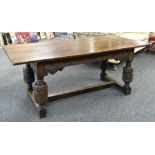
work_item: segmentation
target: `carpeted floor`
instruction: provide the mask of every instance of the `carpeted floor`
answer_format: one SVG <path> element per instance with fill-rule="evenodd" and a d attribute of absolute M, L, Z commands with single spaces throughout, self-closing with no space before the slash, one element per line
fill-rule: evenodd
<path fill-rule="evenodd" d="M 82 122 L 89 121 L 101 122 L 114 121 L 155 121 L 155 96 L 154 98 L 155 90 L 155 55 L 147 54 L 144 53 L 136 55 L 133 64 L 134 70 L 134 80 L 132 83 L 132 95 L 126 96 L 120 92 L 117 88 L 110 88 L 77 96 L 72 97 L 54 101 L 47 104 L 47 117 L 43 119 L 39 119 L 35 107 L 31 103 L 29 99 L 26 94 L 25 83 L 24 85 L 22 71 L 23 66 L 12 66 L 5 53 L 0 48 L 0 82 L 0 121 L 39 121 L 43 122 L 46 121 L 59 122 L 78 121 Z M 49 92 L 57 91 L 71 87 L 86 85 L 93 82 L 99 82 L 99 76 L 100 70 L 96 64 L 90 64 L 88 65 L 82 65 L 71 67 L 66 68 L 61 72 L 58 73 L 53 76 L 49 76 L 45 78 L 45 79 L 48 84 L 49 88 Z M 108 70 L 108 73 L 117 79 L 121 81 L 122 68 L 124 64 L 120 64 L 117 71 Z"/>

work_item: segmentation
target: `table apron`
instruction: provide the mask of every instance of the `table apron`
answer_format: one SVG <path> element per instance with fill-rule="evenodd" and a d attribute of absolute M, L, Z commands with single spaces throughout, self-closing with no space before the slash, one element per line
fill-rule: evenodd
<path fill-rule="evenodd" d="M 103 53 L 94 55 L 86 56 L 82 56 L 73 58 L 66 58 L 60 61 L 61 60 L 39 62 L 33 63 L 32 64 L 33 67 L 35 72 L 36 72 L 37 76 L 44 76 L 48 74 L 48 73 L 53 75 L 54 74 L 58 71 L 64 70 L 63 69 L 64 67 L 76 65 L 82 64 L 86 64 L 96 62 L 98 62 L 110 59 L 114 59 L 123 61 L 124 60 L 128 61 L 132 61 L 132 60 L 134 56 L 134 50 L 132 49 L 128 50 L 113 52 Z"/>

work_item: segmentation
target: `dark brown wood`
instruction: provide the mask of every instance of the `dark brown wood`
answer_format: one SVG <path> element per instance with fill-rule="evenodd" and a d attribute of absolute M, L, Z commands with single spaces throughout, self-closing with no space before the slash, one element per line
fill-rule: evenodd
<path fill-rule="evenodd" d="M 125 94 L 127 95 L 131 93 L 131 89 L 130 84 L 133 78 L 133 70 L 131 67 L 131 63 L 134 57 L 134 48 L 148 45 L 131 40 L 114 36 L 105 36 L 107 37 L 102 37 L 87 39 L 81 39 L 65 41 L 50 41 L 39 43 L 34 44 L 14 45 L 5 46 L 4 49 L 11 61 L 14 65 L 23 64 L 27 64 L 24 70 L 24 80 L 28 86 L 28 94 L 38 111 L 40 118 L 46 117 L 46 111 L 45 106 L 48 100 L 48 97 L 52 99 L 52 100 L 84 93 L 110 87 L 111 86 L 115 85 L 122 89 Z M 70 90 L 48 95 L 48 89 L 47 85 L 44 81 L 44 77 L 49 74 L 54 75 L 57 71 L 62 71 L 64 67 L 82 64 L 92 63 L 93 62 L 101 62 L 101 74 L 100 76 L 101 80 L 106 81 L 105 83 L 98 84 L 76 89 Z M 123 70 L 123 77 L 124 85 L 109 77 L 106 73 L 106 61 L 111 58 L 118 59 L 122 61 L 126 60 L 126 65 Z M 34 81 L 34 72 L 36 77 L 36 81 L 32 90 L 32 84 Z"/>
<path fill-rule="evenodd" d="M 40 118 L 46 117 L 46 110 L 44 106 L 47 102 L 48 100 L 48 95 L 47 84 L 42 80 L 37 80 L 37 81 L 34 86 L 34 97 L 35 101 L 38 105 L 37 110 L 38 108 L 38 113 Z"/>
<path fill-rule="evenodd" d="M 87 86 L 80 88 L 73 89 L 60 92 L 51 94 L 49 94 L 49 100 L 54 100 L 63 98 L 77 95 L 90 92 L 93 91 L 99 90 L 111 87 L 113 84 L 114 86 L 114 83 L 110 81 L 110 82 L 95 84 Z"/>
<path fill-rule="evenodd" d="M 33 89 L 32 84 L 35 80 L 33 69 L 31 68 L 30 64 L 26 64 L 24 68 L 23 69 L 24 82 L 27 84 L 27 91 L 32 91 Z"/>
<path fill-rule="evenodd" d="M 140 47 L 148 45 L 148 44 L 141 43 L 136 41 L 116 36 L 105 36 L 103 37 L 89 38 L 81 39 L 65 40 L 61 41 L 61 40 L 58 41 L 52 40 L 44 42 L 33 43 L 29 44 L 13 45 L 8 45 L 3 47 L 4 49 L 11 61 L 14 65 L 23 64 L 34 62 L 50 61 L 57 60 L 61 61 L 65 58 L 76 58 L 80 56 L 87 56 L 94 55 L 102 53 L 108 53 L 112 52 L 114 53 L 120 50 L 122 50 L 122 54 L 124 50 L 129 49 L 137 47 Z"/>
<path fill-rule="evenodd" d="M 107 65 L 107 61 L 105 60 L 106 61 L 101 61 L 100 64 L 101 71 L 100 75 L 100 79 L 104 81 L 106 81 L 106 77 L 107 75 L 106 71 Z"/>
<path fill-rule="evenodd" d="M 55 100 L 68 97 L 77 95 L 90 92 L 99 90 L 108 88 L 115 85 L 120 87 L 121 88 L 125 87 L 123 86 L 124 85 L 118 82 L 112 78 L 108 76 L 105 77 L 107 82 L 95 84 L 92 84 L 84 87 L 71 89 L 70 90 L 66 90 L 61 92 L 53 93 L 48 95 L 48 100 Z M 28 95 L 29 95 L 33 103 L 36 107 L 37 109 L 39 105 L 37 103 L 34 96 L 34 92 L 32 91 L 28 91 Z"/>
<path fill-rule="evenodd" d="M 64 67 L 76 65 L 82 64 L 86 64 L 100 61 L 104 61 L 110 59 L 110 58 L 122 60 L 121 61 L 128 59 L 129 56 L 133 50 L 134 49 L 128 49 L 126 50 L 121 51 L 123 50 L 121 50 L 116 52 L 102 53 L 101 53 L 94 55 L 86 56 L 88 57 L 83 56 L 72 58 L 64 58 L 64 59 L 60 61 L 56 60 L 43 62 L 38 62 L 37 65 L 40 66 L 44 66 L 44 70 L 48 70 L 50 71 L 51 69 L 51 74 L 57 70 L 58 71 L 60 70 L 61 71 Z"/>
<path fill-rule="evenodd" d="M 35 91 L 27 91 L 27 93 L 30 98 L 32 102 L 36 108 L 38 112 L 39 117 L 42 118 L 46 117 L 46 109 L 42 106 L 41 106 L 35 101 L 34 92 Z"/>
<path fill-rule="evenodd" d="M 132 82 L 133 78 L 133 68 L 131 68 L 131 61 L 126 61 L 126 65 L 123 69 L 123 78 L 122 78 L 125 84 L 124 85 L 124 90 L 123 88 L 125 95 L 127 95 L 131 94 L 131 92 L 130 82 Z"/>
<path fill-rule="evenodd" d="M 124 85 L 121 83 L 112 78 L 108 76 L 106 76 L 105 79 L 107 81 L 112 81 L 113 82 L 115 86 L 119 87 L 120 89 L 124 88 Z"/>

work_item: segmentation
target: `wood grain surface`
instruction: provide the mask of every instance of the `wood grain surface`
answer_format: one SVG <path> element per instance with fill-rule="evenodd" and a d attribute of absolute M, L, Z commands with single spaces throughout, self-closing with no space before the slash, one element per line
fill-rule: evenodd
<path fill-rule="evenodd" d="M 55 60 L 61 60 L 65 58 L 69 58 L 83 56 L 93 55 L 101 53 L 115 52 L 125 49 L 147 46 L 148 44 L 143 43 L 128 39 L 119 37 L 117 36 L 102 36 L 104 37 L 88 38 L 79 39 L 67 40 L 53 40 L 35 43 L 15 45 L 11 45 L 3 46 L 4 51 L 5 51 L 13 65 L 25 64 L 33 62 L 37 62 Z"/>

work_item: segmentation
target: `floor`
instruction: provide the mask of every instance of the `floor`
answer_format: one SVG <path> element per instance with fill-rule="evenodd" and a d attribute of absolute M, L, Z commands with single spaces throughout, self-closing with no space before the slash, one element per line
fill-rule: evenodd
<path fill-rule="evenodd" d="M 29 99 L 26 94 L 26 87 L 23 80 L 22 70 L 23 66 L 13 66 L 2 49 L 0 49 L 0 72 L 1 70 L 0 79 L 1 83 L 0 84 L 0 121 L 11 122 L 11 121 L 22 122 L 32 121 L 33 122 L 42 122 L 46 121 L 57 122 L 98 122 L 113 122 L 117 121 L 121 122 L 142 121 L 155 121 L 155 99 L 154 95 L 155 89 L 155 68 L 154 70 L 155 63 L 154 59 L 155 55 L 147 54 L 143 53 L 141 54 L 137 54 L 133 62 L 134 72 L 134 80 L 131 85 L 132 85 L 132 95 L 126 96 L 123 94 L 115 87 L 80 95 L 72 97 L 54 101 L 47 104 L 47 117 L 43 119 L 39 119 L 35 107 L 31 103 Z M 97 64 L 91 64 L 87 65 L 82 65 L 71 67 L 66 68 L 61 72 L 59 72 L 53 76 L 49 76 L 45 78 L 45 79 L 48 84 L 49 88 L 49 92 L 54 92 L 68 88 L 78 86 L 86 85 L 92 83 L 99 82 L 99 76 L 100 70 Z M 122 70 L 123 64 L 118 66 L 118 71 L 108 70 L 108 73 L 117 79 L 121 81 Z"/>

